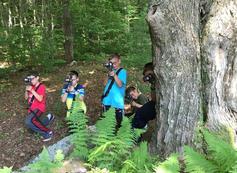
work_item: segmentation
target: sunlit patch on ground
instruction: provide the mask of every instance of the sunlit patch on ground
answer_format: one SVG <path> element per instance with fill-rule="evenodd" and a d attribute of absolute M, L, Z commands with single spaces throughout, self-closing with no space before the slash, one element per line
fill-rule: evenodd
<path fill-rule="evenodd" d="M 10 67 L 10 64 L 6 62 L 0 62 L 0 68 L 6 68 Z"/>

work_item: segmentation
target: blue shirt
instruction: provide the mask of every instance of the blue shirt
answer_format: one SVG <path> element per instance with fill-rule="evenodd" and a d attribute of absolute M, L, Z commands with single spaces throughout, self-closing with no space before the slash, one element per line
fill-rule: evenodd
<path fill-rule="evenodd" d="M 122 87 L 119 87 L 116 82 L 115 80 L 113 85 L 109 93 L 106 97 L 104 97 L 102 101 L 103 105 L 110 106 L 114 108 L 124 109 L 124 100 L 126 85 L 127 73 L 125 69 L 123 69 L 119 72 L 118 77 L 120 81 L 121 79 L 122 85 Z M 107 90 L 108 87 L 112 80 L 109 78 L 104 90 L 104 95 Z"/>

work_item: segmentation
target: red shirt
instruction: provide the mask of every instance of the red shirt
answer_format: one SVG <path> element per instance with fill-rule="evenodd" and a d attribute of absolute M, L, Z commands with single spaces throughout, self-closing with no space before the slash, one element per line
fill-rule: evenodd
<path fill-rule="evenodd" d="M 40 95 L 44 96 L 43 97 L 42 101 L 40 103 L 35 97 L 32 104 L 30 108 L 32 111 L 36 109 L 38 109 L 42 112 L 45 112 L 46 110 L 46 88 L 44 84 L 40 84 L 40 85 L 36 92 Z M 29 95 L 28 99 L 28 103 L 29 103 L 33 95 L 29 90 L 28 95 Z M 34 87 L 31 89 L 35 90 L 36 88 L 35 86 L 31 86 Z M 30 110 L 27 111 L 30 112 Z"/>

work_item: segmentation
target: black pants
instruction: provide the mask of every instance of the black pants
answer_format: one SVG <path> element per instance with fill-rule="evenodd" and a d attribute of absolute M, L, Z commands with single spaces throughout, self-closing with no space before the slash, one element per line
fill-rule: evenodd
<path fill-rule="evenodd" d="M 116 128 L 120 128 L 121 126 L 122 121 L 123 117 L 123 109 L 115 108 L 115 112 L 116 124 Z M 103 105 L 103 112 L 104 112 L 108 111 L 111 107 L 112 106 L 107 105 Z"/>
<path fill-rule="evenodd" d="M 155 104 L 157 104 L 153 101 L 149 101 L 140 108 L 137 109 L 135 113 L 134 118 L 132 120 L 132 127 L 135 128 L 144 128 L 146 126 L 147 122 L 156 118 L 156 111 Z"/>

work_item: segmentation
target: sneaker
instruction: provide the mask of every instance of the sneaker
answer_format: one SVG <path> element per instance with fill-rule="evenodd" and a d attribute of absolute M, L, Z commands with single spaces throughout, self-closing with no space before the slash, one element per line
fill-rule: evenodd
<path fill-rule="evenodd" d="M 53 135 L 53 132 L 51 131 L 46 135 L 48 136 L 44 137 L 43 142 L 46 142 L 51 140 Z"/>
<path fill-rule="evenodd" d="M 48 120 L 49 118 L 49 123 L 51 123 L 55 118 L 55 116 L 50 113 L 47 115 Z"/>

